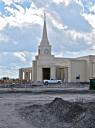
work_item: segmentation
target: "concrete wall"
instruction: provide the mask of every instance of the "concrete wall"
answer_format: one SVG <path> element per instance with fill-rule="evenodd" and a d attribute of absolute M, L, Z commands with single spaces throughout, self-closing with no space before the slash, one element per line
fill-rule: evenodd
<path fill-rule="evenodd" d="M 95 77 L 95 63 L 92 64 L 92 69 L 93 73 L 92 74 L 94 79 Z"/>
<path fill-rule="evenodd" d="M 89 82 L 89 79 L 93 78 L 94 76 L 95 78 L 95 68 L 94 70 L 95 66 L 95 55 L 88 55 L 90 56 L 85 56 L 77 58 L 75 59 L 81 60 L 85 60 L 86 62 L 86 81 Z"/>
<path fill-rule="evenodd" d="M 70 70 L 69 74 L 70 72 L 69 81 L 72 82 L 86 82 L 86 61 L 81 61 L 83 60 L 79 61 L 81 60 L 73 60 L 71 61 L 70 62 Z M 78 78 L 79 76 L 79 80 Z"/>
<path fill-rule="evenodd" d="M 36 81 L 37 77 L 37 62 L 36 61 L 32 61 L 32 81 Z"/>

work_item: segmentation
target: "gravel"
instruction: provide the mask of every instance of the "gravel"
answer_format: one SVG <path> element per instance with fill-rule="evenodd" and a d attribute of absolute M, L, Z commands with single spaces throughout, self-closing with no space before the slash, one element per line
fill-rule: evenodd
<path fill-rule="evenodd" d="M 28 104 L 29 105 L 18 107 L 20 108 L 15 110 L 18 111 L 18 112 L 21 118 L 31 124 L 36 128 L 95 128 L 95 101 L 85 102 L 87 103 L 80 102 L 78 101 L 74 102 L 66 101 L 61 98 L 56 98 L 51 102 L 43 105 L 35 104 L 34 105 Z"/>

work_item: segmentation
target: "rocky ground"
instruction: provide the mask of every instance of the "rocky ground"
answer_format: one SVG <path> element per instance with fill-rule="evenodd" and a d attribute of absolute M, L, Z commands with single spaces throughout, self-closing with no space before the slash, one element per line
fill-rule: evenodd
<path fill-rule="evenodd" d="M 55 98 L 52 102 L 44 105 L 30 105 L 25 107 L 21 107 L 18 111 L 22 118 L 24 118 L 26 120 L 30 123 L 37 128 L 95 128 L 95 101 L 86 103 L 80 102 L 72 102 L 66 101 L 61 98 Z"/>
<path fill-rule="evenodd" d="M 0 94 L 0 128 L 94 128 L 95 126 L 94 121 L 95 123 L 95 117 L 94 119 L 95 111 L 95 97 L 94 93 L 84 94 L 66 94 L 62 93 L 52 94 L 41 94 L 23 93 L 2 93 L 4 94 Z"/>

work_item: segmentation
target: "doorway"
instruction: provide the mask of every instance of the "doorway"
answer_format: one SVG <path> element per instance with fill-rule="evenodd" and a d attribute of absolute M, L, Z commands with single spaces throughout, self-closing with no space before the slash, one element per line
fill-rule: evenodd
<path fill-rule="evenodd" d="M 50 78 L 50 68 L 43 68 L 42 70 L 43 76 L 43 80 L 46 80 L 44 79 L 49 80 Z"/>

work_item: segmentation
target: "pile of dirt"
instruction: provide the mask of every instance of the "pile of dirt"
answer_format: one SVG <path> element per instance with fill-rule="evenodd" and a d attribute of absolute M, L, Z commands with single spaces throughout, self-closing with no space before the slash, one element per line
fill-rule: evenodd
<path fill-rule="evenodd" d="M 94 128 L 95 126 L 95 102 L 83 103 L 78 102 L 74 102 L 64 101 L 63 99 L 59 98 L 55 98 L 52 102 L 44 105 L 30 105 L 23 107 L 18 110 L 21 117 L 28 121 L 30 123 L 37 128 Z"/>

